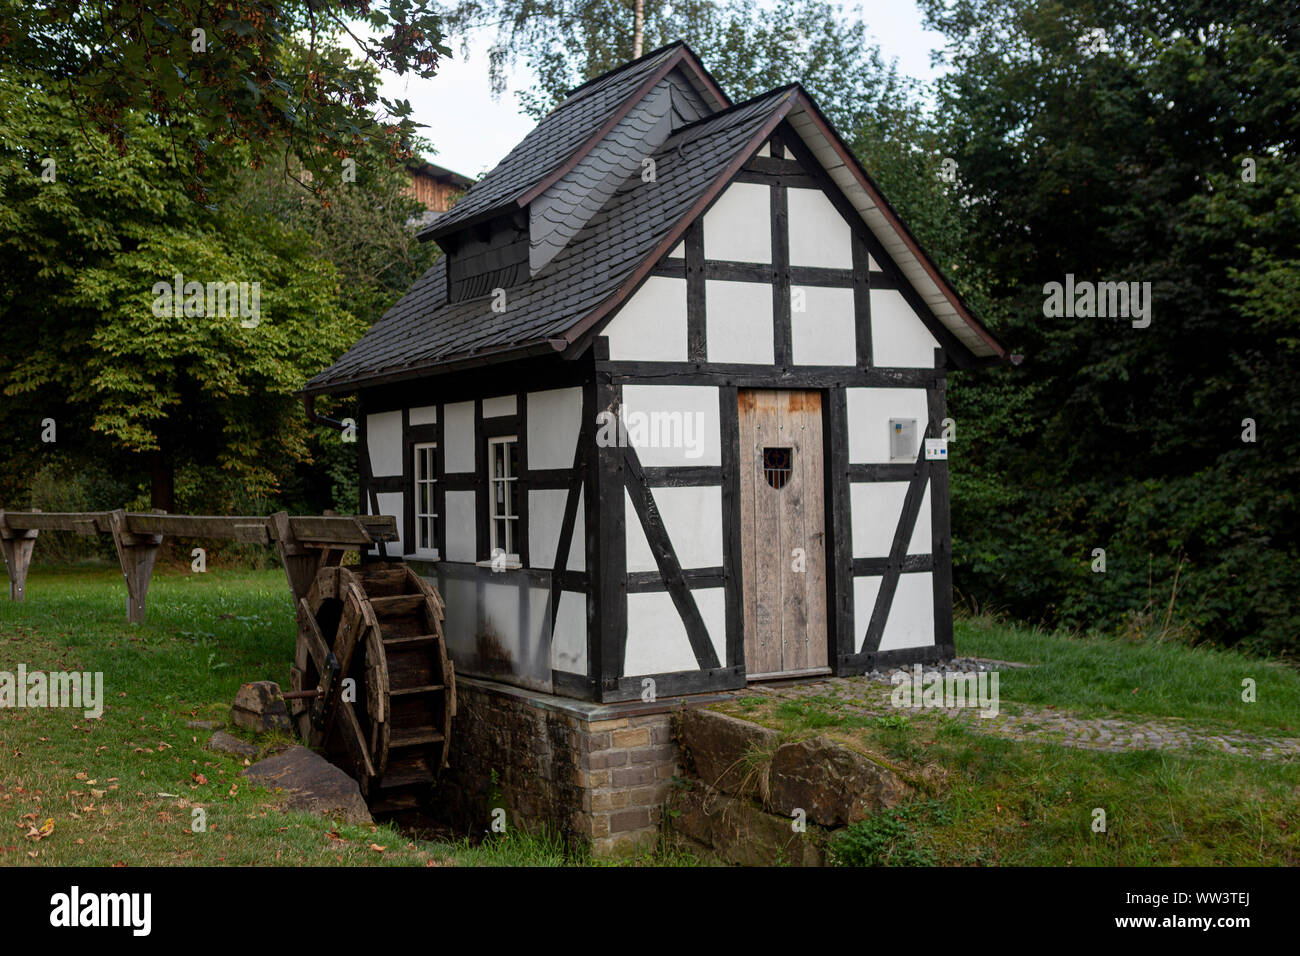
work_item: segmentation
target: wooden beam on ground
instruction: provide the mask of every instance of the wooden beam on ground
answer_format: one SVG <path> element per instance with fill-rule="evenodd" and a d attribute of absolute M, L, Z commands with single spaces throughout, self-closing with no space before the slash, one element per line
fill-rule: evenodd
<path fill-rule="evenodd" d="M 129 623 L 143 623 L 145 619 L 147 593 L 157 553 L 163 537 L 160 533 L 140 533 L 129 529 L 127 513 L 120 509 L 109 514 L 111 531 L 128 590 L 127 603 L 127 619 Z"/>
<path fill-rule="evenodd" d="M 25 584 L 38 529 L 25 527 L 25 520 L 30 514 L 19 518 L 17 514 L 0 511 L 0 551 L 3 555 L 9 578 L 10 600 L 22 602 L 25 597 Z M 15 517 L 18 527 L 9 526 L 9 517 Z"/>

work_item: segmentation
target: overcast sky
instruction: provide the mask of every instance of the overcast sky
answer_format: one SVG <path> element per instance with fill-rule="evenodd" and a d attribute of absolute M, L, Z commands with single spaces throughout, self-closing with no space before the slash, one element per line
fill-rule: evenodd
<path fill-rule="evenodd" d="M 385 97 L 410 99 L 416 120 L 428 127 L 421 132 L 436 144 L 437 154 L 429 157 L 433 162 L 473 178 L 493 167 L 532 127 L 533 121 L 518 111 L 515 91 L 528 85 L 529 75 L 521 70 L 511 77 L 509 89 L 496 101 L 490 93 L 486 52 L 493 35 L 485 31 L 471 47 L 468 59 L 462 59 L 458 43 L 452 43 L 455 58 L 444 60 L 437 76 L 429 80 L 384 75 L 382 93 Z M 930 65 L 930 52 L 942 45 L 942 36 L 921 28 L 921 14 L 912 0 L 867 0 L 860 6 L 869 30 L 879 44 L 886 60 L 896 58 L 901 73 L 928 82 L 937 75 Z"/>

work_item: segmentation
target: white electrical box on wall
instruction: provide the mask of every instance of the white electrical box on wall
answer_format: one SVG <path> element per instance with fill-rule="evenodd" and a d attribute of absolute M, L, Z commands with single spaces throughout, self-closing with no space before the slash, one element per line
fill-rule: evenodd
<path fill-rule="evenodd" d="M 937 438 L 925 439 L 925 458 L 928 460 L 947 460 L 948 456 L 947 439 Z"/>
<path fill-rule="evenodd" d="M 889 419 L 890 446 L 890 462 L 912 462 L 916 461 L 917 445 L 917 419 Z"/>

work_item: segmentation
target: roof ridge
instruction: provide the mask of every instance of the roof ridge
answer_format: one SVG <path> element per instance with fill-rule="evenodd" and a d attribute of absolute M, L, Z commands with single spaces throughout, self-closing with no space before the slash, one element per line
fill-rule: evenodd
<path fill-rule="evenodd" d="M 766 98 L 795 91 L 804 91 L 800 83 L 791 83 L 783 86 L 777 87 L 756 95 L 740 103 L 735 104 L 702 117 L 680 127 L 672 133 L 671 139 L 690 131 L 694 128 L 711 121 L 723 118 Z"/>
<path fill-rule="evenodd" d="M 693 53 L 684 41 L 679 40 L 664 45 L 637 58 L 626 62 L 610 70 L 590 78 L 568 91 L 564 100 L 557 104 L 556 110 L 568 103 L 589 87 L 601 81 L 609 79 L 633 67 L 644 64 L 654 58 L 663 54 L 676 47 L 681 47 Z"/>

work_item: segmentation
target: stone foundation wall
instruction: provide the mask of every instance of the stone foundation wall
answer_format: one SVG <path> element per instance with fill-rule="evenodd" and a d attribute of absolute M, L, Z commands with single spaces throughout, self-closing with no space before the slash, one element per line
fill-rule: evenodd
<path fill-rule="evenodd" d="M 863 753 L 825 737 L 789 741 L 775 730 L 720 713 L 700 709 L 682 712 L 677 735 L 683 752 L 683 785 L 672 792 L 665 829 L 670 840 L 680 847 L 700 851 L 729 863 L 748 866 L 788 865 L 817 866 L 826 864 L 828 845 L 835 831 L 902 802 L 912 790 L 892 771 Z"/>
<path fill-rule="evenodd" d="M 682 705 L 611 707 L 578 702 L 461 677 L 457 682 L 458 710 L 453 725 L 448 769 L 444 770 L 434 796 L 434 812 L 466 834 L 490 831 L 495 808 L 505 809 L 506 825 L 534 832 L 546 829 L 559 834 L 569 845 L 588 844 L 597 855 L 617 854 L 651 846 L 658 840 L 662 809 L 679 766 L 678 751 L 672 739 L 671 712 Z"/>

